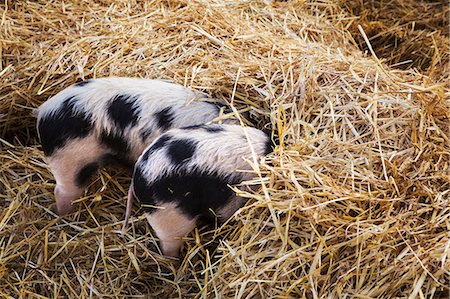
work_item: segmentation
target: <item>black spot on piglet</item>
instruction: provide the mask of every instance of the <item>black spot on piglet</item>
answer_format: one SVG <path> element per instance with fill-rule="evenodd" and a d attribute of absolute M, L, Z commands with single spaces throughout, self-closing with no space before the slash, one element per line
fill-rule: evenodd
<path fill-rule="evenodd" d="M 113 98 L 108 108 L 108 113 L 112 121 L 122 130 L 123 130 L 129 125 L 133 126 L 136 125 L 139 115 L 139 109 L 135 106 L 135 102 L 136 98 L 132 96 L 128 95 L 117 95 L 113 97 Z"/>
<path fill-rule="evenodd" d="M 44 153 L 47 156 L 53 155 L 54 151 L 63 146 L 70 139 L 86 137 L 90 132 L 92 128 L 91 116 L 80 108 L 75 108 L 75 104 L 77 100 L 76 97 L 72 96 L 65 100 L 59 108 L 52 113 L 49 113 L 45 115 L 39 120 L 37 128 L 38 128 L 40 138 Z"/>
<path fill-rule="evenodd" d="M 136 167 L 133 174 L 132 181 L 135 197 L 139 200 L 141 204 L 150 204 L 151 202 L 151 196 L 148 191 L 149 191 L 149 187 L 145 179 L 142 174 L 140 167 Z"/>
<path fill-rule="evenodd" d="M 141 138 L 144 143 L 146 143 L 146 140 L 151 136 L 152 132 L 152 128 L 147 127 L 142 129 L 139 132 Z"/>
<path fill-rule="evenodd" d="M 156 113 L 155 112 L 155 116 L 157 120 L 158 125 L 161 129 L 165 130 L 169 129 L 172 125 L 174 119 L 174 115 L 172 109 L 169 107 L 167 107 Z"/>
<path fill-rule="evenodd" d="M 127 157 L 129 150 L 129 146 L 123 135 L 117 132 L 112 131 L 110 132 L 103 131 L 100 135 L 100 142 L 105 145 L 113 151 L 113 156 L 114 156 L 118 159 L 124 160 L 124 163 L 127 159 Z"/>
<path fill-rule="evenodd" d="M 180 139 L 176 140 L 173 140 L 169 145 L 167 153 L 173 163 L 177 165 L 188 161 L 194 154 L 197 146 L 195 142 L 190 140 L 184 139 Z"/>
<path fill-rule="evenodd" d="M 201 125 L 195 125 L 187 126 L 180 129 L 187 130 L 203 129 L 206 131 L 212 133 L 224 131 L 224 127 L 218 124 L 212 124 L 208 125 L 204 124 L 199 124 Z"/>
<path fill-rule="evenodd" d="M 196 171 L 185 172 L 161 178 L 158 180 L 149 184 L 145 181 L 138 167 L 133 180 L 134 190 L 136 195 L 144 206 L 145 211 L 151 213 L 157 210 L 148 206 L 157 206 L 167 202 L 173 202 L 187 215 L 193 218 L 200 216 L 206 220 L 213 220 L 210 210 L 217 211 L 228 203 L 234 193 L 227 185 L 236 183 L 239 181 L 232 178 L 227 178 L 214 174 L 208 174 Z"/>
<path fill-rule="evenodd" d="M 224 129 L 221 125 L 213 124 L 211 125 L 205 125 L 204 128 L 206 131 L 211 133 L 220 132 L 224 131 Z"/>
<path fill-rule="evenodd" d="M 157 139 L 144 153 L 142 157 L 143 162 L 144 161 L 148 160 L 149 155 L 166 145 L 168 141 L 169 141 L 171 137 L 168 135 L 163 135 Z"/>
<path fill-rule="evenodd" d="M 95 172 L 99 167 L 98 163 L 94 162 L 86 165 L 79 171 L 76 177 L 76 182 L 78 186 L 83 187 L 89 182 L 89 180 Z"/>
<path fill-rule="evenodd" d="M 202 124 L 198 124 L 196 125 L 192 125 L 183 127 L 180 129 L 187 130 L 192 130 L 204 128 L 204 125 Z"/>

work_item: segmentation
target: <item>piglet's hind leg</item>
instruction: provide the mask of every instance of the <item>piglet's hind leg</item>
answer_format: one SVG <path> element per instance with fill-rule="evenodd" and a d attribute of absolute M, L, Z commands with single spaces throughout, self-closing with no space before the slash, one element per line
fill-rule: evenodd
<path fill-rule="evenodd" d="M 184 237 L 196 227 L 196 219 L 185 215 L 173 204 L 166 204 L 152 213 L 144 213 L 149 223 L 155 232 L 160 241 L 160 247 L 163 254 L 167 256 L 175 257 L 179 257 L 179 251 L 183 243 L 182 237 Z"/>

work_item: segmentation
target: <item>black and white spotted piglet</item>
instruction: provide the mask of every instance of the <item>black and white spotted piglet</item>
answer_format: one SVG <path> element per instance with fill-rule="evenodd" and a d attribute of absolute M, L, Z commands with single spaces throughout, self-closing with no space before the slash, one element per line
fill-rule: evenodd
<path fill-rule="evenodd" d="M 80 196 L 93 173 L 101 166 L 116 161 L 125 162 L 132 167 L 140 154 L 153 140 L 168 129 L 206 123 L 217 117 L 220 111 L 216 104 L 205 100 L 193 100 L 206 96 L 181 86 L 162 81 L 133 78 L 104 78 L 81 82 L 65 89 L 45 102 L 37 111 L 37 129 L 46 159 L 56 180 L 55 194 L 58 213 L 62 215 L 73 210 L 72 201 Z"/>
<path fill-rule="evenodd" d="M 212 219 L 216 217 L 221 221 L 228 219 L 235 211 L 243 205 L 244 200 L 236 195 L 227 185 L 237 184 L 250 179 L 256 175 L 250 172 L 243 172 L 238 170 L 250 170 L 250 165 L 246 159 L 263 156 L 271 152 L 271 144 L 269 136 L 260 130 L 248 127 L 244 128 L 237 125 L 225 125 L 211 124 L 170 130 L 158 138 L 145 150 L 136 163 L 131 186 L 128 195 L 127 209 L 124 226 L 126 229 L 134 195 L 144 207 L 146 217 L 160 241 L 161 250 L 164 255 L 177 257 L 182 243 L 181 238 L 190 232 L 195 226 L 199 219 Z"/>

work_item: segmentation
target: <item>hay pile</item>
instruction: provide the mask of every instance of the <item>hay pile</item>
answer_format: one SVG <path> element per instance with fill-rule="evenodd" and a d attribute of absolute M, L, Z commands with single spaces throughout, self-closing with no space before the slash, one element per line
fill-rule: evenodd
<path fill-rule="evenodd" d="M 355 18 L 334 2 L 189 1 L 103 1 L 8 1 L 1 5 L 0 98 L 1 149 L 0 158 L 0 294 L 5 297 L 120 297 L 132 295 L 156 298 L 194 298 L 203 297 L 272 298 L 401 297 L 440 298 L 448 295 L 450 263 L 450 160 L 449 89 L 443 80 L 432 79 L 415 71 L 390 69 L 377 58 L 359 51 L 346 27 Z M 280 137 L 280 146 L 260 164 L 253 183 L 261 184 L 259 192 L 242 194 L 250 201 L 228 224 L 216 230 L 211 227 L 200 227 L 188 237 L 182 253 L 183 258 L 178 269 L 159 255 L 155 239 L 137 206 L 130 233 L 120 235 L 129 176 L 119 171 L 105 171 L 91 184 L 78 212 L 62 219 L 54 214 L 53 181 L 37 143 L 31 111 L 53 94 L 79 80 L 105 76 L 129 76 L 168 79 L 208 93 L 250 111 L 259 121 L 259 126 L 273 129 Z M 432 65 L 444 75 L 449 57 L 447 53 Z"/>
<path fill-rule="evenodd" d="M 357 28 L 358 24 L 362 25 L 378 57 L 385 58 L 387 64 L 404 69 L 414 67 L 439 81 L 443 77 L 449 78 L 449 71 L 450 65 L 442 66 L 449 61 L 450 49 L 450 29 L 449 25 L 450 15 L 450 6 L 448 1 L 408 0 L 391 0 L 381 1 L 360 0 L 356 1 L 342 1 L 341 5 L 350 13 L 359 18 L 350 20 L 349 30 L 355 38 L 358 45 L 364 51 L 368 50 L 367 44 Z"/>

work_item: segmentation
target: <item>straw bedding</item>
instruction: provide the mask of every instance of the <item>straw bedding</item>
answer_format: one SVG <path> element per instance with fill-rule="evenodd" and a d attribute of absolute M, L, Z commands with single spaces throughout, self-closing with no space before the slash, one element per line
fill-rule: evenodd
<path fill-rule="evenodd" d="M 418 70 L 390 68 L 388 64 L 401 62 L 404 47 L 392 48 L 394 60 L 383 60 L 383 49 L 377 48 L 362 17 L 341 2 L 267 1 L 103 1 L 9 1 L 1 3 L 0 94 L 0 296 L 7 298 L 103 297 L 200 298 L 323 298 L 328 297 L 387 298 L 398 297 L 441 298 L 449 295 L 450 243 L 450 151 L 448 46 L 437 43 L 432 60 L 419 43 L 413 52 L 429 62 Z M 125 234 L 120 233 L 130 175 L 120 170 L 103 170 L 89 187 L 78 212 L 60 219 L 54 213 L 53 180 L 37 142 L 32 111 L 50 96 L 78 80 L 104 76 L 126 76 L 167 79 L 205 92 L 230 103 L 239 110 L 249 110 L 258 121 L 258 127 L 273 129 L 281 139 L 275 151 L 254 167 L 255 179 L 247 183 L 261 186 L 256 192 L 241 194 L 249 198 L 248 204 L 222 227 L 201 226 L 187 237 L 178 266 L 158 254 L 157 243 L 138 206 L 134 207 L 131 229 Z M 441 28 L 442 38 L 446 38 L 446 18 Z M 359 51 L 363 41 L 367 52 Z"/>
<path fill-rule="evenodd" d="M 448 62 L 450 50 L 450 33 L 448 23 L 450 16 L 450 7 L 447 1 L 426 1 L 406 0 L 373 1 L 361 0 L 359 1 L 342 1 L 342 5 L 351 13 L 359 16 L 358 21 L 351 24 L 349 29 L 361 49 L 367 50 L 367 45 L 362 37 L 358 32 L 357 23 L 363 26 L 378 56 L 385 58 L 387 63 L 404 69 L 414 67 L 430 76 L 438 79 L 442 76 L 448 77 L 449 64 L 444 68 L 435 66 Z"/>

